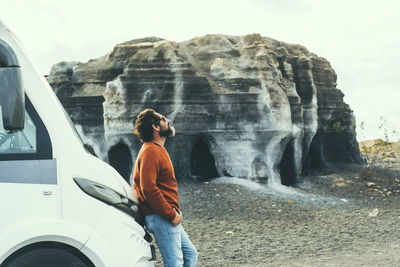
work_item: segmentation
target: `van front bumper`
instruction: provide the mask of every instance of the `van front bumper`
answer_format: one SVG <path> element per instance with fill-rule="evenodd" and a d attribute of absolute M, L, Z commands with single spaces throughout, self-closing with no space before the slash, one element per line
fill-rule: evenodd
<path fill-rule="evenodd" d="M 144 239 L 145 231 L 133 218 L 121 211 L 111 206 L 109 206 L 105 214 L 94 229 L 93 233 L 82 249 L 82 252 L 89 257 L 96 266 L 103 266 L 107 267 L 112 266 L 138 266 L 142 267 L 149 266 L 155 267 L 155 249 Z"/>

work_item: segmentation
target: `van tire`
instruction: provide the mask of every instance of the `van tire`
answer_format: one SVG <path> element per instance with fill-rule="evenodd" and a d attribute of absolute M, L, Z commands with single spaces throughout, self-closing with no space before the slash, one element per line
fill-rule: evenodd
<path fill-rule="evenodd" d="M 57 248 L 36 248 L 19 255 L 10 262 L 6 267 L 55 267 L 53 266 L 62 267 L 88 267 L 88 265 L 77 256 L 66 250 L 61 249 Z"/>

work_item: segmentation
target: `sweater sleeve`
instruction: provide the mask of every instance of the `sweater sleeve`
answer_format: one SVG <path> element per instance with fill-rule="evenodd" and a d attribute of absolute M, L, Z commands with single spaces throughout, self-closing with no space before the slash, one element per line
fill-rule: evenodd
<path fill-rule="evenodd" d="M 175 210 L 171 207 L 157 186 L 157 175 L 160 168 L 160 155 L 155 151 L 149 148 L 143 155 L 141 159 L 140 170 L 140 186 L 144 197 L 146 201 L 154 211 L 158 214 L 162 216 L 169 221 L 171 221 L 175 218 L 176 214 Z"/>

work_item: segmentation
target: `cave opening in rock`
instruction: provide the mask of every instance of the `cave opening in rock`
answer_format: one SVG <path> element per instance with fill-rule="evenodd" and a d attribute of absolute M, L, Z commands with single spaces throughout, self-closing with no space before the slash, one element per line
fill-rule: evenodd
<path fill-rule="evenodd" d="M 112 147 L 111 148 L 108 152 L 108 156 L 109 164 L 116 169 L 121 176 L 130 184 L 130 178 L 132 170 L 132 166 L 133 164 L 131 152 L 129 148 L 126 144 L 122 143 L 118 143 Z"/>
<path fill-rule="evenodd" d="M 297 182 L 297 177 L 295 165 L 294 144 L 294 140 L 291 140 L 287 145 L 283 154 L 282 159 L 280 165 L 280 169 L 281 183 L 288 186 L 293 185 Z"/>
<path fill-rule="evenodd" d="M 306 174 L 310 172 L 311 170 L 316 169 L 321 169 L 325 167 L 325 164 L 323 159 L 323 155 L 321 149 L 322 144 L 321 135 L 320 133 L 317 133 L 312 140 L 312 141 L 308 150 L 308 153 L 305 160 L 303 164 L 303 173 Z M 303 154 L 305 150 L 306 149 L 303 149 Z"/>
<path fill-rule="evenodd" d="M 192 177 L 198 180 L 202 180 L 217 177 L 219 176 L 217 170 L 215 166 L 215 162 L 214 158 L 205 142 L 200 139 L 195 142 L 195 143 L 192 149 L 191 156 L 190 166 L 191 172 Z"/>

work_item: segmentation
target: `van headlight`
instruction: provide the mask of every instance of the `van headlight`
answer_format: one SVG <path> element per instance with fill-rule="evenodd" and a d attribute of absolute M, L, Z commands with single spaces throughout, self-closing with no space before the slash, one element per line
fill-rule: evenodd
<path fill-rule="evenodd" d="M 97 199 L 105 203 L 105 204 L 113 206 L 122 211 L 126 213 L 132 217 L 142 226 L 144 226 L 144 216 L 138 204 L 124 196 L 112 189 L 108 187 L 92 181 L 80 178 L 73 178 L 76 183 L 84 192 L 92 197 Z"/>

